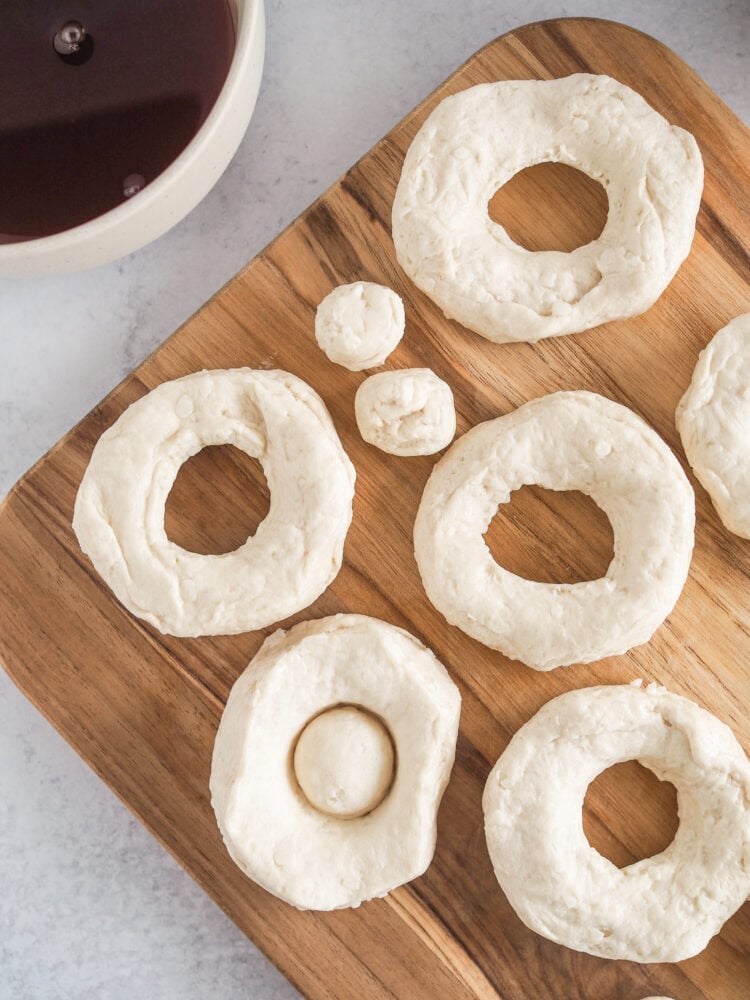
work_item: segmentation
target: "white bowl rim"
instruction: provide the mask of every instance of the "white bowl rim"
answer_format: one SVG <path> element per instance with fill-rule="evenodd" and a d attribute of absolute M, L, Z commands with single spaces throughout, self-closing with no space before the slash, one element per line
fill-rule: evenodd
<path fill-rule="evenodd" d="M 43 237 L 0 244 L 0 278 L 4 265 L 41 258 L 51 258 L 72 250 L 82 244 L 89 243 L 117 228 L 121 223 L 131 221 L 135 215 L 155 213 L 155 205 L 191 168 L 192 161 L 211 145 L 222 130 L 225 120 L 231 116 L 235 98 L 248 74 L 248 63 L 256 58 L 254 41 L 257 32 L 264 29 L 263 0 L 228 0 L 237 18 L 235 50 L 227 77 L 211 110 L 196 134 L 178 156 L 132 200 L 123 203 L 92 219 L 66 230 Z M 159 236 L 149 236 L 144 242 L 124 249 L 122 254 L 127 254 Z M 174 225 L 187 212 L 174 219 Z M 105 260 L 111 260 L 114 255 L 108 254 Z"/>

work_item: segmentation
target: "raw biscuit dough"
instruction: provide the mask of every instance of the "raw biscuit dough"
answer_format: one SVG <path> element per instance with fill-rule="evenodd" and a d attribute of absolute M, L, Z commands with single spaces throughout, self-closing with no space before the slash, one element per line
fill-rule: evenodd
<path fill-rule="evenodd" d="M 344 541 L 351 521 L 355 474 L 322 400 L 304 381 L 284 371 L 235 370 L 200 372 L 162 384 L 131 405 L 98 440 L 76 496 L 73 526 L 82 549 L 125 608 L 165 633 L 180 636 L 239 633 L 266 627 L 308 606 L 324 591 L 340 569 Z M 232 553 L 203 555 L 184 550 L 167 538 L 164 525 L 165 504 L 182 463 L 206 447 L 230 443 L 260 461 L 270 489 L 270 511 L 253 536 Z"/>
<path fill-rule="evenodd" d="M 338 286 L 324 298 L 317 308 L 315 323 L 315 336 L 319 346 L 331 361 L 354 372 L 382 365 L 403 337 L 405 326 L 405 314 L 402 300 L 393 289 L 374 283 L 361 281 L 351 284 Z"/>
<path fill-rule="evenodd" d="M 355 416 L 360 433 L 364 440 L 388 453 L 399 456 L 429 455 L 445 448 L 454 438 L 456 427 L 456 417 L 453 395 L 449 386 L 428 368 L 389 371 L 372 375 L 361 384 L 355 396 Z"/>
<path fill-rule="evenodd" d="M 679 403 L 676 413 L 676 422 L 688 460 L 697 477 L 708 493 L 724 525 L 732 532 L 744 538 L 750 538 L 750 313 L 739 316 L 718 331 L 699 357 L 690 385 Z"/>
<path fill-rule="evenodd" d="M 578 74 L 555 80 L 507 81 L 478 85 L 443 100 L 426 120 L 407 152 L 393 206 L 392 233 L 399 263 L 412 280 L 452 318 L 492 341 L 536 341 L 545 337 L 574 333 L 610 321 L 635 316 L 649 308 L 663 292 L 691 248 L 703 182 L 702 156 L 692 135 L 664 119 L 633 90 L 606 76 Z M 531 252 L 512 241 L 503 227 L 489 218 L 488 202 L 517 172 L 541 162 L 560 162 L 578 169 L 603 185 L 610 201 L 607 221 L 598 239 L 569 253 L 554 251 Z"/>
<path fill-rule="evenodd" d="M 294 773 L 301 790 L 309 802 L 320 811 L 345 818 L 352 818 L 370 813 L 384 798 L 392 782 L 394 771 L 394 751 L 388 732 L 381 721 L 371 714 L 353 706 L 341 706 L 322 712 L 307 725 L 297 740 L 293 761 Z"/>
<path fill-rule="evenodd" d="M 362 901 L 381 896 L 425 872 L 434 854 L 437 810 L 453 764 L 460 711 L 459 691 L 433 653 L 407 632 L 372 618 L 359 615 L 338 615 L 272 634 L 233 687 L 216 736 L 210 784 L 213 806 L 228 852 L 246 875 L 273 894 L 299 908 L 321 910 L 358 906 Z M 394 753 L 390 788 L 370 812 L 353 819 L 314 807 L 300 788 L 299 776 L 310 791 L 307 769 L 295 776 L 295 750 L 313 720 L 340 706 L 359 708 L 377 719 L 387 729 Z M 367 768 L 371 775 L 388 769 L 381 753 Z M 340 753 L 349 752 L 346 731 L 340 731 Z M 319 744 L 310 755 L 322 764 L 325 755 Z M 336 737 L 329 734 L 324 743 L 335 748 Z M 339 800 L 351 794 L 351 787 L 342 790 Z M 332 769 L 346 776 L 345 764 Z"/>
<path fill-rule="evenodd" d="M 489 775 L 483 797 L 487 844 L 497 879 L 517 914 L 530 929 L 553 941 L 600 957 L 644 962 L 679 962 L 700 952 L 750 894 L 750 763 L 729 727 L 689 700 L 650 683 L 645 689 L 638 683 L 573 690 L 550 701 L 515 734 Z M 588 785 L 608 767 L 634 759 L 677 788 L 679 827 L 672 843 L 663 852 L 620 869 L 590 847 L 580 818 Z"/>
<path fill-rule="evenodd" d="M 674 606 L 686 579 L 694 541 L 694 494 L 684 473 L 666 444 L 641 418 L 623 406 L 592 392 L 558 392 L 529 402 L 512 413 L 478 425 L 454 443 L 432 471 L 421 500 L 414 527 L 415 555 L 428 598 L 449 622 L 486 645 L 539 670 L 616 655 L 647 641 Z M 610 519 L 614 535 L 614 557 L 604 578 L 573 584 L 549 584 L 527 580 L 505 570 L 494 559 L 483 537 L 498 509 L 520 487 L 533 484 L 559 491 L 579 490 L 590 496 Z"/>

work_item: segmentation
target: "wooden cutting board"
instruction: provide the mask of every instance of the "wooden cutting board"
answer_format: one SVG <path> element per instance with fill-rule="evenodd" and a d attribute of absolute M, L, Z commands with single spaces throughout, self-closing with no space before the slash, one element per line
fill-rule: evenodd
<path fill-rule="evenodd" d="M 397 459 L 363 444 L 353 420 L 353 396 L 363 377 L 330 364 L 312 341 L 315 305 L 336 284 L 365 278 L 393 286 L 405 300 L 408 332 L 387 367 L 429 366 L 454 387 L 460 431 L 555 389 L 589 388 L 630 406 L 658 430 L 684 461 L 672 417 L 700 349 L 729 318 L 750 308 L 750 134 L 710 89 L 670 50 L 635 30 L 604 21 L 573 19 L 530 24 L 487 45 L 416 109 L 44 457 L 11 492 L 0 513 L 0 656 L 15 682 L 200 884 L 305 993 L 312 997 L 481 998 L 635 1000 L 649 994 L 736 999 L 750 995 L 750 908 L 744 907 L 700 956 L 674 966 L 604 961 L 552 944 L 524 928 L 493 878 L 484 843 L 480 802 L 486 774 L 515 731 L 551 696 L 586 685 L 654 678 L 714 711 L 749 749 L 747 662 L 750 658 L 750 544 L 724 532 L 703 490 L 698 487 L 696 550 L 688 582 L 676 609 L 650 643 L 620 657 L 541 674 L 490 651 L 447 625 L 424 596 L 413 557 L 411 531 L 418 500 L 435 458 Z M 124 612 L 81 553 L 70 529 L 76 489 L 97 437 L 130 403 L 161 382 L 202 368 L 281 367 L 301 376 L 322 394 L 358 472 L 355 512 L 341 572 L 326 594 L 293 621 L 347 611 L 368 613 L 409 629 L 433 648 L 460 685 L 464 706 L 456 766 L 439 815 L 438 851 L 428 874 L 382 900 L 331 914 L 299 913 L 245 880 L 223 850 L 209 803 L 208 780 L 213 737 L 230 687 L 268 633 L 188 640 L 164 637 Z M 551 78 L 579 71 L 607 73 L 640 91 L 662 114 L 696 134 L 706 165 L 705 194 L 691 255 L 659 302 L 643 317 L 535 345 L 492 345 L 446 319 L 397 267 L 390 238 L 390 208 L 404 153 L 421 122 L 442 97 L 476 83 L 505 78 Z M 572 580 L 603 573 L 612 550 L 606 519 L 583 497 L 524 488 L 492 524 L 489 543 L 506 566 L 542 580 Z M 207 449 L 183 468 L 170 500 L 167 522 L 171 538 L 202 551 L 224 551 L 240 543 L 257 524 L 267 503 L 258 466 L 227 449 Z M 602 221 L 602 192 L 574 172 L 547 166 L 516 179 L 493 204 L 493 214 L 530 248 L 575 245 L 593 236 Z M 591 842 L 621 865 L 664 847 L 675 824 L 668 791 L 634 765 L 622 765 L 592 786 L 584 813 Z"/>

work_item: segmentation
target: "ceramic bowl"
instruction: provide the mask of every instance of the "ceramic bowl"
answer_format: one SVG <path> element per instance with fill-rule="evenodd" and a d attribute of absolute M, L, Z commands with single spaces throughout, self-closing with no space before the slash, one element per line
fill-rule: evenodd
<path fill-rule="evenodd" d="M 68 230 L 42 238 L 0 245 L 0 277 L 30 276 L 82 270 L 117 259 L 149 243 L 170 229 L 195 207 L 217 181 L 236 151 L 250 121 L 260 87 L 265 45 L 265 22 L 263 0 L 231 0 L 236 17 L 236 46 L 228 76 L 213 108 L 199 130 L 180 155 L 136 196 L 98 217 Z"/>

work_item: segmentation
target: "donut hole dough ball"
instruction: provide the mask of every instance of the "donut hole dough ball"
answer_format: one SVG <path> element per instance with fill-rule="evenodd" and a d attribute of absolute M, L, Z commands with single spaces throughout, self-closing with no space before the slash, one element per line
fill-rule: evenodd
<path fill-rule="evenodd" d="M 678 962 L 699 953 L 744 902 L 750 890 L 750 763 L 728 726 L 692 702 L 653 684 L 596 687 L 568 692 L 550 701 L 516 733 L 488 776 L 483 798 L 487 844 L 496 877 L 517 914 L 530 929 L 555 942 L 599 957 L 644 962 Z M 596 776 L 614 763 L 635 759 L 677 788 L 679 823 L 673 842 L 661 853 L 619 869 L 590 846 L 583 831 L 582 810 L 587 787 Z"/>
<path fill-rule="evenodd" d="M 263 628 L 308 607 L 326 588 L 340 570 L 344 541 L 351 521 L 355 474 L 321 398 L 303 381 L 284 371 L 235 370 L 204 371 L 162 384 L 128 407 L 96 444 L 76 497 L 73 526 L 81 548 L 124 607 L 164 633 L 180 636 L 234 634 Z M 164 507 L 182 464 L 208 446 L 231 444 L 260 461 L 270 492 L 270 510 L 253 535 L 232 552 L 208 556 L 186 550 L 167 538 Z"/>
<path fill-rule="evenodd" d="M 234 861 L 255 882 L 300 909 L 328 910 L 359 905 L 421 875 L 430 863 L 435 849 L 437 810 L 454 761 L 460 708 L 460 693 L 435 655 L 406 631 L 361 615 L 339 615 L 305 623 L 271 636 L 232 688 L 216 737 L 210 781 L 212 803 L 225 844 Z"/>
<path fill-rule="evenodd" d="M 634 91 L 609 77 L 579 74 L 548 81 L 504 81 L 475 86 L 443 100 L 428 117 L 409 148 L 393 204 L 392 233 L 399 263 L 416 285 L 441 307 L 447 317 L 496 342 L 528 341 L 580 331 L 610 321 L 635 316 L 649 308 L 663 292 L 690 250 L 703 183 L 703 163 L 693 136 L 664 119 Z M 488 214 L 488 203 L 497 190 L 522 169 L 544 162 L 560 162 L 582 171 L 605 187 L 610 205 L 607 220 L 599 238 L 571 252 L 524 250 Z"/>
<path fill-rule="evenodd" d="M 373 811 L 385 797 L 393 780 L 394 770 L 393 744 L 384 724 L 371 714 L 355 706 L 339 706 L 324 712 L 307 724 L 296 744 L 293 765 L 296 779 L 307 800 L 321 812 L 344 818 L 355 818 Z"/>
<path fill-rule="evenodd" d="M 326 296 L 318 306 L 315 319 L 315 337 L 319 346 L 331 361 L 354 372 L 382 365 L 403 337 L 405 326 L 405 314 L 402 300 L 393 289 L 374 283 L 360 282 L 339 286 Z"/>
<path fill-rule="evenodd" d="M 689 387 L 677 407 L 676 423 L 687 458 L 695 474 L 708 493 L 725 527 L 742 538 L 750 538 L 750 312 L 736 318 L 716 333 L 699 358 Z"/>
<path fill-rule="evenodd" d="M 478 425 L 453 444 L 433 470 L 423 493 L 414 526 L 415 555 L 428 598 L 449 622 L 486 645 L 539 670 L 616 655 L 648 640 L 674 606 L 687 576 L 694 540 L 694 495 L 680 465 L 660 437 L 630 410 L 593 393 L 577 391 L 555 393 L 527 403 L 512 413 Z M 506 570 L 494 560 L 484 538 L 500 504 L 508 502 L 512 493 L 526 484 L 561 491 L 579 490 L 590 496 L 612 522 L 615 556 L 603 578 L 574 584 L 549 584 L 526 580 Z"/>
<path fill-rule="evenodd" d="M 432 454 L 448 446 L 455 435 L 456 419 L 453 395 L 449 386 L 428 368 L 390 371 L 372 375 L 361 384 L 355 396 L 355 416 L 360 433 L 364 440 L 385 452 L 399 456 L 412 456 Z"/>

